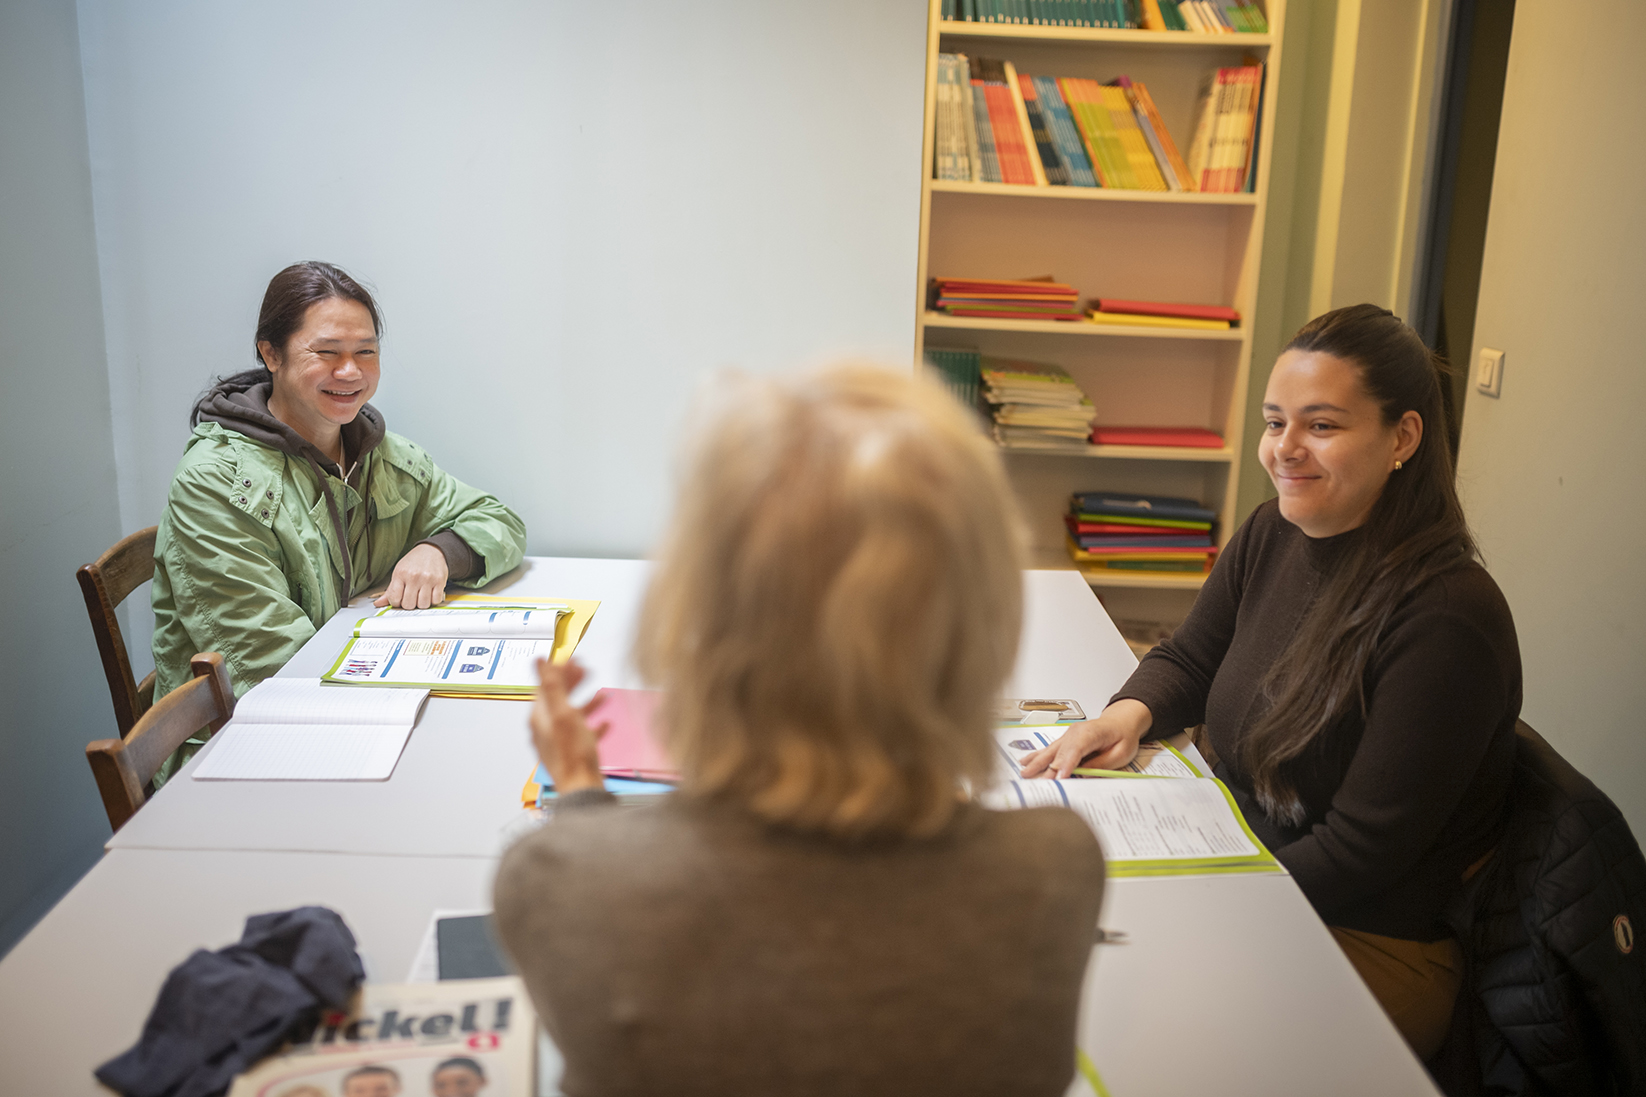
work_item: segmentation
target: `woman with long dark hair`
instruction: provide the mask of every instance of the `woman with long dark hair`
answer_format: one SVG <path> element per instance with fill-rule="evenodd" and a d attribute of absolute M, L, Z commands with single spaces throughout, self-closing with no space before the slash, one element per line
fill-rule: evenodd
<path fill-rule="evenodd" d="M 1441 368 L 1415 332 L 1384 309 L 1360 304 L 1319 316 L 1298 332 L 1277 361 L 1264 398 L 1265 431 L 1258 451 L 1280 497 L 1259 507 L 1230 540 L 1182 627 L 1147 655 L 1104 712 L 1027 761 L 1024 774 L 1066 776 L 1082 759 L 1109 769 L 1129 761 L 1140 740 L 1203 724 L 1217 769 L 1256 832 L 1285 865 L 1415 1051 L 1427 1058 L 1444 1039 L 1461 974 L 1461 952 L 1440 921 L 1444 905 L 1468 874 L 1490 854 L 1508 791 L 1522 672 L 1510 610 L 1481 564 L 1454 489 L 1452 460 L 1442 432 Z"/>

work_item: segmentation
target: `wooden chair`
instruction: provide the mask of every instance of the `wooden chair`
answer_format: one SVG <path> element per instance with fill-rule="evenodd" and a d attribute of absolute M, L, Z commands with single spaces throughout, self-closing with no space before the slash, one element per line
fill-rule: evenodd
<path fill-rule="evenodd" d="M 164 697 L 145 712 L 130 733 L 120 739 L 91 741 L 85 750 L 113 830 L 118 831 L 153 793 L 152 778 L 165 759 L 202 726 L 217 732 L 232 716 L 236 701 L 228 671 L 220 654 L 208 651 L 191 657 L 192 680 Z"/>
<path fill-rule="evenodd" d="M 152 672 L 139 683 L 135 681 L 115 610 L 135 589 L 152 578 L 157 527 L 152 526 L 120 540 L 93 563 L 82 566 L 77 572 L 111 694 L 119 734 L 126 737 L 153 701 L 155 677 Z"/>

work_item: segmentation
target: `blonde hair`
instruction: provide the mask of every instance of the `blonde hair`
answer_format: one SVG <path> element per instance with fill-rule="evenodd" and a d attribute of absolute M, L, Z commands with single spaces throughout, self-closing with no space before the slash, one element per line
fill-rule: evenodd
<path fill-rule="evenodd" d="M 664 691 L 661 734 L 681 772 L 683 793 L 733 803 L 770 823 L 847 838 L 930 836 L 953 816 L 962 782 L 985 782 L 992 766 L 994 705 L 1016 655 L 1021 616 L 1022 530 L 998 454 L 970 414 L 934 383 L 870 365 L 852 364 L 789 380 L 729 378 L 720 384 L 720 406 L 704 415 L 692 450 L 676 515 L 642 610 L 634 657 L 643 674 Z"/>

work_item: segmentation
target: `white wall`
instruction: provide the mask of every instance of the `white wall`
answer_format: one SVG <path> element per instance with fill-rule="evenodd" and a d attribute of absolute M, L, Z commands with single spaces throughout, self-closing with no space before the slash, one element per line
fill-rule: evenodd
<path fill-rule="evenodd" d="M 499 494 L 525 517 L 533 554 L 641 555 L 655 538 L 670 497 L 670 462 L 689 393 L 708 370 L 729 363 L 764 372 L 849 352 L 907 360 L 912 352 L 926 6 L 918 0 L 843 0 L 825 7 L 758 0 L 705 0 L 690 4 L 605 0 L 252 4 L 201 0 L 81 0 L 79 7 L 112 393 L 125 414 L 115 422 L 123 524 L 135 529 L 158 519 L 194 398 L 212 375 L 247 368 L 261 291 L 274 271 L 299 258 L 334 260 L 375 286 L 388 324 L 378 405 L 392 428 L 424 444 L 445 469 Z"/>
<path fill-rule="evenodd" d="M 1646 29 L 1632 0 L 1521 0 L 1516 6 L 1475 330 L 1475 345 L 1505 350 L 1507 358 L 1501 399 L 1467 393 L 1458 483 L 1488 563 L 1514 611 L 1525 668 L 1525 719 L 1622 806 L 1637 837 L 1646 836 L 1646 576 L 1639 551 L 1646 542 L 1646 358 L 1638 338 L 1642 299 L 1646 299 L 1646 208 L 1639 199 L 1646 158 L 1640 102 L 1646 94 Z"/>
<path fill-rule="evenodd" d="M 110 831 L 84 753 L 85 743 L 114 733 L 112 706 L 73 571 L 119 538 L 119 524 L 74 6 L 66 0 L 12 0 L 0 5 L 0 379 L 0 575 L 4 575 L 4 628 L 0 630 L 0 890 L 0 955 L 96 860 Z"/>

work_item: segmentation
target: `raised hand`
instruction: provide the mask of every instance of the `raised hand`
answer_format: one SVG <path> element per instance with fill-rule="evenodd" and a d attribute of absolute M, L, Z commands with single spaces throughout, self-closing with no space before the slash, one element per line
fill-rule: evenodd
<path fill-rule="evenodd" d="M 608 728 L 607 724 L 591 727 L 588 718 L 595 702 L 579 707 L 570 704 L 569 695 L 585 677 L 585 669 L 574 661 L 558 666 L 541 657 L 537 662 L 539 685 L 530 718 L 533 741 L 540 761 L 553 779 L 557 791 L 563 794 L 586 788 L 604 788 L 599 766 L 598 742 Z"/>

